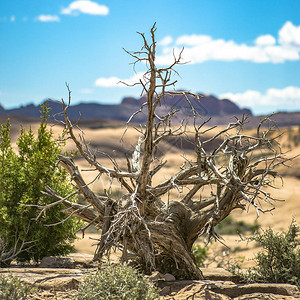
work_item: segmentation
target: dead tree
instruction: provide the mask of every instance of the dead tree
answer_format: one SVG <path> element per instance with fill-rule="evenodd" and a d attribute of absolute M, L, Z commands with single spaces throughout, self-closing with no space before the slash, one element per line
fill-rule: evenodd
<path fill-rule="evenodd" d="M 4 239 L 3 240 L 0 234 L 0 268 L 3 267 L 8 267 L 12 261 L 16 259 L 20 253 L 30 251 L 31 247 L 32 249 L 36 240 L 30 241 L 26 241 L 26 237 L 28 233 L 30 228 L 30 224 L 28 224 L 27 229 L 25 232 L 25 239 L 24 237 L 21 241 L 16 232 L 15 235 L 15 242 L 13 246 L 11 247 L 8 246 Z"/>
<path fill-rule="evenodd" d="M 176 83 L 172 79 L 175 66 L 181 63 L 181 53 L 174 59 L 174 63 L 168 67 L 158 68 L 155 62 L 156 48 L 155 33 L 156 29 L 153 25 L 149 42 L 143 33 L 139 33 L 143 41 L 143 46 L 139 52 L 127 52 L 135 59 L 134 64 L 141 62 L 149 68 L 139 83 L 146 95 L 146 101 L 141 108 L 129 121 L 142 110 L 148 114 L 146 124 L 137 129 L 140 134 L 140 138 L 132 154 L 132 159 L 127 159 L 127 169 L 122 169 L 114 158 L 110 157 L 114 167 L 109 168 L 101 164 L 85 142 L 83 134 L 75 135 L 75 127 L 67 116 L 71 98 L 70 89 L 68 103 L 62 100 L 65 127 L 68 135 L 74 142 L 79 153 L 100 175 L 107 176 L 112 180 L 117 180 L 125 192 L 118 200 L 109 195 L 99 196 L 93 192 L 83 178 L 72 158 L 65 156 L 59 156 L 60 163 L 69 173 L 77 190 L 87 201 L 87 205 L 75 204 L 60 196 L 56 191 L 48 189 L 47 194 L 55 198 L 57 203 L 63 203 L 66 207 L 65 212 L 99 228 L 102 234 L 94 258 L 99 260 L 114 246 L 122 250 L 122 260 L 127 261 L 129 253 L 134 254 L 144 271 L 149 273 L 154 270 L 172 273 L 178 278 L 187 278 L 200 279 L 204 277 L 196 265 L 191 249 L 197 238 L 205 233 L 217 238 L 214 227 L 237 208 L 244 210 L 252 206 L 256 209 L 257 213 L 269 211 L 262 208 L 263 203 L 271 204 L 274 200 L 269 193 L 265 192 L 264 188 L 272 185 L 272 181 L 277 175 L 275 168 L 279 165 L 284 164 L 286 160 L 275 140 L 269 138 L 270 129 L 266 129 L 263 125 L 267 118 L 260 123 L 255 136 L 245 135 L 242 130 L 247 118 L 237 119 L 226 128 L 205 140 L 202 135 L 207 132 L 206 122 L 201 119 L 192 104 L 202 100 L 200 96 L 188 92 L 166 91 Z M 166 162 L 156 156 L 158 147 L 163 140 L 191 134 L 189 129 L 193 127 L 194 159 L 187 159 L 176 174 L 155 186 L 152 181 L 154 175 L 162 171 Z M 166 97 L 172 97 L 176 95 L 182 95 L 189 106 L 192 116 L 189 123 L 184 121 L 176 125 L 171 122 L 178 111 L 173 107 L 162 115 L 157 112 Z M 162 201 L 162 197 L 174 189 L 179 190 L 179 198 L 166 202 Z M 212 190 L 211 196 L 206 199 L 199 199 L 198 195 L 204 186 L 210 186 Z M 214 150 L 206 152 L 206 146 L 217 139 L 222 140 Z"/>

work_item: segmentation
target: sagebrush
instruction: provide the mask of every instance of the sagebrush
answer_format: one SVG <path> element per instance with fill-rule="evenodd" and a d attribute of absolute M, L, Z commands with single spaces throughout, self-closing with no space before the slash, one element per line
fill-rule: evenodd
<path fill-rule="evenodd" d="M 157 290 L 152 283 L 135 269 L 128 266 L 118 264 L 108 266 L 100 270 L 95 274 L 91 274 L 85 277 L 80 285 L 77 300 L 94 300 L 98 299 L 117 300 L 153 300 L 159 298 Z"/>
<path fill-rule="evenodd" d="M 0 274 L 0 300 L 26 300 L 28 295 L 32 290 L 28 285 L 24 284 L 16 277 L 11 275 L 9 276 L 5 276 Z"/>
<path fill-rule="evenodd" d="M 300 239 L 298 239 L 300 228 L 293 219 L 287 231 L 281 233 L 275 232 L 270 228 L 261 233 L 257 233 L 252 236 L 246 238 L 247 241 L 256 241 L 263 250 L 256 255 L 254 259 L 256 265 L 245 272 L 242 272 L 240 266 L 236 265 L 232 265 L 230 271 L 238 275 L 248 282 L 288 283 L 294 284 L 300 287 Z"/>

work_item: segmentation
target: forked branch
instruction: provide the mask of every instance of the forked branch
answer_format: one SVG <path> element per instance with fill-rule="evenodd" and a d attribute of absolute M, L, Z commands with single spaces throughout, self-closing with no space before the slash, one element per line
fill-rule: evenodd
<path fill-rule="evenodd" d="M 61 165 L 68 171 L 77 190 L 88 201 L 88 206 L 71 203 L 50 188 L 47 193 L 53 196 L 57 203 L 63 203 L 67 208 L 66 213 L 75 215 L 79 218 L 102 229 L 102 233 L 94 259 L 99 260 L 114 247 L 121 249 L 123 262 L 127 260 L 129 251 L 136 256 L 136 261 L 148 273 L 154 270 L 173 273 L 178 278 L 204 278 L 201 272 L 196 266 L 191 250 L 195 240 L 205 233 L 217 238 L 213 228 L 235 209 L 246 209 L 253 206 L 258 213 L 271 211 L 274 199 L 264 188 L 272 185 L 273 180 L 277 177 L 276 168 L 289 160 L 281 151 L 276 139 L 268 137 L 275 128 L 268 117 L 260 122 L 255 137 L 245 132 L 243 128 L 247 121 L 247 117 L 237 118 L 225 128 L 214 135 L 210 133 L 213 128 L 207 128 L 209 119 L 205 120 L 194 106 L 201 101 L 201 95 L 180 91 L 167 91 L 168 87 L 174 85 L 173 74 L 177 74 L 174 68 L 181 63 L 181 52 L 170 66 L 162 68 L 156 66 L 156 46 L 155 33 L 156 29 L 155 24 L 151 29 L 149 42 L 144 33 L 139 33 L 144 44 L 139 52 L 128 52 L 134 60 L 133 64 L 142 63 L 147 69 L 143 78 L 138 83 L 146 94 L 146 101 L 139 110 L 130 117 L 127 125 L 138 114 L 142 112 L 147 114 L 147 122 L 136 128 L 140 135 L 136 147 L 132 149 L 132 158 L 126 157 L 127 170 L 122 170 L 117 161 L 107 155 L 114 167 L 109 168 L 101 164 L 86 143 L 83 133 L 78 127 L 73 125 L 68 116 L 68 110 L 71 100 L 71 92 L 68 86 L 69 97 L 67 105 L 62 99 L 64 123 L 68 137 L 73 141 L 79 153 L 93 169 L 110 180 L 118 179 L 123 193 L 118 199 L 113 199 L 106 193 L 105 197 L 97 195 L 84 180 L 76 164 L 71 158 L 64 156 L 59 157 Z M 166 160 L 157 158 L 157 148 L 167 140 L 177 139 L 182 137 L 194 144 L 194 152 L 185 157 L 185 162 L 176 172 L 160 183 L 153 184 L 154 176 L 165 178 L 164 171 L 168 166 Z M 175 117 L 181 110 L 175 103 L 169 107 L 169 111 L 159 110 L 164 103 L 166 97 L 179 97 L 186 105 L 190 114 L 186 119 L 174 123 Z M 211 193 L 209 197 L 202 197 L 201 192 L 204 187 L 210 187 Z M 168 195 L 174 191 L 178 191 L 178 197 L 169 201 Z M 210 151 L 206 150 L 213 142 L 216 146 Z M 264 126 L 267 121 L 272 125 L 268 128 Z M 268 208 L 263 208 L 260 204 L 266 204 Z M 80 130 L 77 136 L 75 130 Z"/>

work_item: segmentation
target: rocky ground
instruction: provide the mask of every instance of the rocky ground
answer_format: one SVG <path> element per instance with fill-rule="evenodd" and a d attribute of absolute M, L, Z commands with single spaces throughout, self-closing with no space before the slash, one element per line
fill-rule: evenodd
<path fill-rule="evenodd" d="M 233 299 L 237 300 L 248 299 L 300 299 L 300 293 L 297 287 L 289 284 L 267 284 L 261 283 L 249 284 L 239 283 L 238 278 L 234 276 L 229 272 L 221 268 L 203 268 L 202 271 L 206 280 L 192 280 L 178 281 L 170 274 L 153 273 L 149 278 L 156 282 L 161 291 L 161 299 L 168 300 L 199 299 Z M 78 287 L 84 275 L 97 270 L 96 266 L 90 263 L 92 255 L 73 254 L 63 258 L 44 258 L 38 267 L 22 267 L 16 266 L 9 268 L 4 268 L 0 269 L 0 274 L 8 275 L 11 274 L 19 277 L 23 282 L 33 286 L 38 289 L 30 295 L 30 299 L 48 299 L 65 300 L 74 299 L 77 293 Z"/>

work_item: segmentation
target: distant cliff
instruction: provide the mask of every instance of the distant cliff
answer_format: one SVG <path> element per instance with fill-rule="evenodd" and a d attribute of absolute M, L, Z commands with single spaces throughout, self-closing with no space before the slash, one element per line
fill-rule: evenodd
<path fill-rule="evenodd" d="M 231 101 L 227 99 L 221 100 L 212 95 L 208 95 L 203 97 L 198 100 L 194 97 L 188 96 L 188 99 L 193 106 L 201 115 L 206 116 L 212 116 L 235 115 L 240 115 L 244 113 L 252 115 L 251 111 L 248 109 L 243 109 L 239 108 L 236 104 Z M 174 108 L 181 109 L 185 110 L 186 112 L 189 110 L 190 106 L 186 99 L 183 95 L 170 96 L 166 95 L 163 99 L 161 105 L 164 106 L 169 107 L 173 106 Z M 141 106 L 146 100 L 144 96 L 138 99 L 128 97 L 123 99 L 121 105 Z"/>
<path fill-rule="evenodd" d="M 163 114 L 169 110 L 171 106 L 178 111 L 177 118 L 181 119 L 191 114 L 189 101 L 201 116 L 225 116 L 240 115 L 244 113 L 252 115 L 251 111 L 248 109 L 242 109 L 232 102 L 226 99 L 220 100 L 213 96 L 205 96 L 197 100 L 196 98 L 189 96 L 187 101 L 183 95 L 178 95 L 174 96 L 165 96 L 162 101 L 158 109 L 158 114 Z M 70 107 L 68 111 L 70 119 L 77 119 L 81 116 L 82 119 L 105 119 L 121 121 L 127 121 L 132 114 L 139 109 L 142 104 L 147 100 L 144 96 L 138 99 L 131 97 L 125 97 L 121 103 L 122 104 L 114 105 L 91 103 L 81 103 Z M 0 104 L 0 115 L 16 115 L 30 117 L 40 117 L 40 107 L 32 104 L 14 109 L 5 110 Z M 49 105 L 52 109 L 51 114 L 59 114 L 62 110 L 61 104 L 49 101 Z M 134 121 L 138 122 L 146 120 L 146 113 L 141 113 L 135 117 Z M 144 112 L 146 112 L 146 108 L 144 108 Z"/>

